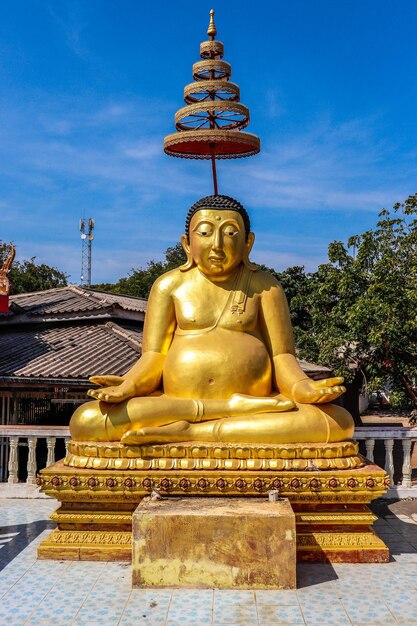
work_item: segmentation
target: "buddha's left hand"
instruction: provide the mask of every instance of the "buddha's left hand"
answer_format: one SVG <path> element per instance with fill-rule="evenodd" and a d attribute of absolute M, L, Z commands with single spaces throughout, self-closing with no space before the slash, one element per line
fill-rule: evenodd
<path fill-rule="evenodd" d="M 86 394 L 100 401 L 115 403 L 119 403 L 132 397 L 135 395 L 135 385 L 123 377 L 115 376 L 92 376 L 89 381 L 102 386 L 98 389 L 89 389 Z"/>
<path fill-rule="evenodd" d="M 344 380 L 341 376 L 315 381 L 309 378 L 301 380 L 294 384 L 292 388 L 292 392 L 293 400 L 299 403 L 312 404 L 330 403 L 347 390 L 342 384 Z"/>

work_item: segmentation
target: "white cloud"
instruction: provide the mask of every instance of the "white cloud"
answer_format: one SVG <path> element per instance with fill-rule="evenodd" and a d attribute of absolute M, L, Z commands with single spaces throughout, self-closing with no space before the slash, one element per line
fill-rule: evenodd
<path fill-rule="evenodd" d="M 378 127 L 380 120 L 372 118 L 363 120 L 352 120 L 339 124 L 332 123 L 328 120 L 312 124 L 310 128 L 289 139 L 272 136 L 268 138 L 268 145 L 260 156 L 243 165 L 244 175 L 240 177 L 240 194 L 249 198 L 253 206 L 276 209 L 321 210 L 331 210 L 337 212 L 348 210 L 373 211 L 403 197 L 415 174 L 417 168 L 412 158 L 407 153 L 399 160 L 395 145 L 388 145 L 378 137 Z M 233 166 L 229 169 L 228 184 L 235 179 L 237 166 Z"/>
<path fill-rule="evenodd" d="M 51 2 L 48 6 L 49 13 L 52 18 L 63 34 L 64 40 L 69 48 L 78 56 L 82 58 L 86 57 L 88 52 L 84 38 L 84 31 L 88 24 L 87 20 L 83 18 L 83 11 L 82 4 L 75 0 L 70 3 L 63 3 Z"/>
<path fill-rule="evenodd" d="M 144 160 L 152 158 L 161 156 L 161 142 L 159 137 L 156 137 L 152 139 L 138 141 L 134 144 L 124 147 L 123 151 L 126 156 L 135 160 Z"/>
<path fill-rule="evenodd" d="M 209 163 L 170 158 L 163 154 L 163 132 L 152 112 L 162 110 L 161 119 L 176 109 L 172 103 L 138 99 L 89 102 L 80 99 L 52 98 L 35 103 L 0 108 L 3 156 L 1 169 L 2 195 L 0 217 L 3 238 L 17 240 L 19 254 L 25 258 L 35 255 L 43 262 L 58 266 L 78 281 L 81 250 L 77 228 L 83 209 L 97 221 L 93 261 L 93 280 L 102 282 L 115 280 L 154 258 L 161 258 L 166 247 L 176 242 L 183 228 L 184 214 L 191 203 L 212 190 Z M 220 161 L 218 165 L 220 192 L 235 196 L 251 209 L 257 233 L 254 259 L 278 269 L 291 265 L 305 265 L 309 271 L 325 260 L 329 241 L 361 231 L 363 215 L 376 215 L 379 209 L 415 191 L 416 161 L 408 153 L 397 159 L 396 145 L 386 145 L 380 137 L 381 119 L 350 120 L 338 124 L 329 119 L 310 123 L 297 132 L 267 135 L 261 155 L 248 160 Z M 311 223 L 308 235 L 302 236 L 299 231 L 311 214 L 323 214 Z M 346 224 L 345 213 L 353 223 Z M 328 227 L 339 223 L 339 230 Z"/>

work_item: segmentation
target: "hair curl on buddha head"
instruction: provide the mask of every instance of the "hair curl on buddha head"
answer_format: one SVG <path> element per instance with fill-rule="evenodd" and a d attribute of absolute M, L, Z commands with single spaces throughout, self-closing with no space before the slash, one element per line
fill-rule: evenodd
<path fill-rule="evenodd" d="M 241 215 L 244 223 L 246 240 L 247 240 L 250 230 L 250 219 L 246 210 L 243 205 L 233 198 L 226 195 L 211 195 L 202 198 L 192 205 L 187 214 L 185 224 L 185 232 L 188 242 L 189 240 L 189 231 L 191 219 L 196 212 L 203 209 L 228 210 L 235 211 Z"/>

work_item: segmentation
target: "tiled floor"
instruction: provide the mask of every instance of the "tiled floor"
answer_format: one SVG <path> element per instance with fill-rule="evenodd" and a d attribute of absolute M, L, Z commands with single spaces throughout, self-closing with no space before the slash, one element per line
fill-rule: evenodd
<path fill-rule="evenodd" d="M 381 516 L 376 524 L 377 531 L 392 549 L 392 562 L 380 565 L 349 565 L 303 564 L 298 566 L 298 591 L 158 590 L 130 590 L 130 565 L 120 563 L 36 561 L 36 547 L 48 531 L 48 515 L 56 506 L 55 502 L 47 500 L 0 500 L 0 624 L 10 626 L 29 626 L 100 625 L 126 626 L 142 624 L 165 626 L 215 626 L 250 625 L 269 626 L 282 624 L 360 626 L 401 624 L 417 626 L 417 501 L 401 502 L 398 509 L 376 507 Z"/>

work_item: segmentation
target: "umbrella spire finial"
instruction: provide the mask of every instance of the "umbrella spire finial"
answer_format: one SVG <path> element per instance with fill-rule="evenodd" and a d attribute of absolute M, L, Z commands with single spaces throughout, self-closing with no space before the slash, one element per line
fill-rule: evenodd
<path fill-rule="evenodd" d="M 194 81 L 184 87 L 184 97 L 185 105 L 175 113 L 175 124 L 176 132 L 164 137 L 164 153 L 175 157 L 197 159 L 210 159 L 212 164 L 214 195 L 218 194 L 216 166 L 216 159 L 224 159 L 244 157 L 256 154 L 260 151 L 260 141 L 257 136 L 244 131 L 249 123 L 249 109 L 240 102 L 240 91 L 238 85 L 230 81 L 231 75 L 231 65 L 223 60 L 224 46 L 222 42 L 214 39 L 217 31 L 214 21 L 214 10 L 211 10 L 208 31 L 209 39 L 200 43 L 200 54 L 201 60 L 193 64 L 192 73 Z"/>
<path fill-rule="evenodd" d="M 207 31 L 207 35 L 209 36 L 211 40 L 215 40 L 214 39 L 217 33 L 217 30 L 215 25 L 214 18 L 215 11 L 212 8 L 210 11 L 210 19 L 209 26 Z"/>

